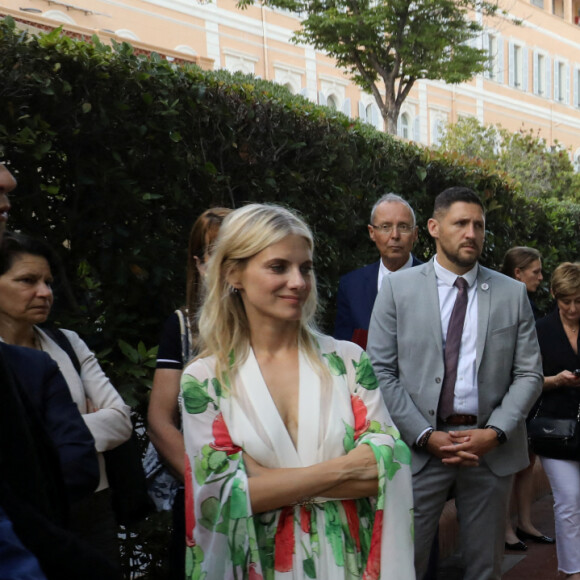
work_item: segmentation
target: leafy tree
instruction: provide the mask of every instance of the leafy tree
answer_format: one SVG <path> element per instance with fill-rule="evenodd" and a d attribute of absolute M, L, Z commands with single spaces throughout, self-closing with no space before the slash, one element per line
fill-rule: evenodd
<path fill-rule="evenodd" d="M 580 200 L 580 178 L 575 172 L 567 151 L 557 141 L 552 147 L 548 146 L 538 131 L 520 129 L 516 132 L 511 132 L 499 126 L 482 124 L 473 117 L 460 118 L 457 124 L 449 124 L 438 148 L 442 152 L 455 152 L 467 157 L 485 162 L 492 169 L 503 172 L 516 182 L 518 189 L 528 197 L 544 197 L 560 199 Z"/>
<path fill-rule="evenodd" d="M 294 42 L 306 42 L 334 57 L 340 67 L 345 68 L 359 86 L 373 95 L 390 134 L 396 134 L 397 122 L 401 106 L 418 79 L 434 79 L 461 84 L 484 70 L 487 60 L 486 52 L 473 46 L 472 42 L 482 30 L 481 25 L 470 19 L 474 12 L 490 16 L 498 10 L 494 1 L 482 0 L 263 0 L 264 4 L 291 10 L 304 16 L 301 29 L 294 36 Z M 241 7 L 252 4 L 252 0 L 237 0 Z"/>

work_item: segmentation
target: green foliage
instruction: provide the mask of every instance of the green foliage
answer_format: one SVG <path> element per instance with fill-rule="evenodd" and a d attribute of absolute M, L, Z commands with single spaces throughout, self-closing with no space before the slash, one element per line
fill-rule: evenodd
<path fill-rule="evenodd" d="M 442 152 L 458 152 L 466 157 L 487 162 L 490 168 L 504 173 L 516 182 L 517 190 L 527 197 L 547 197 L 580 201 L 580 177 L 575 173 L 567 151 L 557 142 L 549 148 L 539 132 L 521 130 L 513 133 L 499 126 L 489 125 L 485 126 L 473 117 L 463 117 L 455 124 L 449 125 L 439 147 Z"/>
<path fill-rule="evenodd" d="M 376 259 L 376 249 L 365 232 L 372 206 L 381 193 L 399 191 L 415 207 L 420 231 L 416 254 L 425 260 L 432 254 L 432 244 L 424 226 L 431 213 L 434 196 L 447 186 L 463 184 L 480 192 L 488 211 L 488 231 L 483 263 L 497 269 L 506 249 L 515 244 L 535 245 L 542 251 L 548 273 L 560 261 L 578 258 L 580 207 L 571 203 L 528 199 L 482 162 L 469 163 L 457 154 L 439 154 L 401 143 L 387 135 L 288 93 L 284 88 L 246 76 L 202 71 L 195 67 L 176 67 L 154 55 L 150 59 L 134 55 L 128 43 L 108 47 L 101 44 L 72 41 L 56 32 L 36 39 L 18 31 L 7 18 L 0 26 L 0 150 L 19 180 L 10 221 L 11 227 L 47 240 L 61 255 L 64 268 L 54 318 L 62 327 L 76 329 L 100 355 L 107 373 L 135 408 L 141 435 L 158 335 L 164 319 L 183 301 L 185 286 L 185 251 L 190 224 L 206 208 L 217 205 L 236 207 L 252 201 L 284 204 L 301 212 L 314 231 L 316 242 L 315 266 L 322 309 L 320 324 L 327 332 L 333 329 L 335 295 L 339 275 Z M 146 568 L 148 578 L 164 577 L 159 553 L 168 529 L 154 517 L 124 542 L 125 565 L 135 570 Z"/>
<path fill-rule="evenodd" d="M 497 3 L 485 0 L 324 0 L 263 0 L 264 4 L 291 10 L 301 15 L 301 27 L 294 36 L 294 41 L 308 43 L 335 58 L 339 66 L 347 70 L 355 83 L 374 96 L 390 133 L 395 134 L 400 108 L 417 79 L 437 79 L 452 83 L 461 83 L 484 71 L 488 58 L 486 51 L 475 47 L 472 42 L 483 30 L 480 24 L 471 19 L 473 14 L 491 15 L 497 12 Z M 238 0 L 238 5 L 243 7 L 253 4 L 252 0 Z"/>

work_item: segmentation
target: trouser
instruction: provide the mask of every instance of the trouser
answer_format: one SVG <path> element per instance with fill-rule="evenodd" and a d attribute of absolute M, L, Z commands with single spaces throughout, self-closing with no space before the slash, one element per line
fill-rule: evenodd
<path fill-rule="evenodd" d="M 440 459 L 432 457 L 421 471 L 413 476 L 414 507 L 415 521 L 415 565 L 417 578 L 423 578 L 426 571 L 433 539 L 435 535 L 442 510 L 450 492 L 453 490 L 459 523 L 460 548 L 464 560 L 465 572 L 464 580 L 500 580 L 504 546 L 505 514 L 513 476 L 499 477 L 492 473 L 484 462 L 476 467 L 451 466 L 441 463 Z"/>
<path fill-rule="evenodd" d="M 580 461 L 554 459 L 541 457 L 543 467 L 549 479 L 554 499 L 554 510 L 558 569 L 565 574 L 571 574 L 580 572 Z"/>

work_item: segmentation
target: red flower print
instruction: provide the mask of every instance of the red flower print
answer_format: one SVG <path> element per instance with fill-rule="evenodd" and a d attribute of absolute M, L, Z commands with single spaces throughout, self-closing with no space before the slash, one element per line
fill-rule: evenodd
<path fill-rule="evenodd" d="M 186 540 L 186 545 L 190 547 L 196 546 L 193 533 L 195 526 L 195 520 L 193 482 L 192 467 L 187 453 L 185 456 L 185 498 Z"/>
<path fill-rule="evenodd" d="M 215 450 L 225 452 L 229 455 L 237 453 L 241 451 L 241 447 L 234 445 L 232 441 L 222 413 L 220 413 L 213 422 L 212 431 L 214 438 L 214 442 L 209 445 Z"/>
<path fill-rule="evenodd" d="M 355 428 L 354 439 L 357 440 L 360 436 L 363 433 L 369 428 L 370 422 L 367 418 L 367 409 L 364 403 L 361 398 L 355 395 L 351 395 L 351 404 L 354 417 L 355 421 Z"/>
<path fill-rule="evenodd" d="M 275 536 L 275 571 L 282 572 L 288 572 L 292 570 L 293 566 L 293 562 L 294 544 L 295 540 L 294 535 L 294 516 L 292 507 L 284 507 L 281 512 Z"/>
<path fill-rule="evenodd" d="M 310 533 L 311 529 L 311 519 L 312 511 L 303 506 L 300 509 L 300 516 L 301 528 L 304 533 Z"/>
<path fill-rule="evenodd" d="M 355 540 L 357 551 L 360 551 L 359 525 L 360 523 L 356 507 L 356 502 L 353 500 L 343 500 L 342 503 L 346 515 L 350 533 L 351 537 Z"/>
<path fill-rule="evenodd" d="M 363 580 L 378 580 L 380 576 L 380 572 L 381 542 L 383 522 L 383 510 L 377 510 L 375 516 L 370 550 L 367 562 L 363 576 Z"/>
<path fill-rule="evenodd" d="M 258 572 L 256 570 L 257 565 L 255 562 L 250 564 L 248 576 L 249 580 L 263 580 L 263 576 Z"/>

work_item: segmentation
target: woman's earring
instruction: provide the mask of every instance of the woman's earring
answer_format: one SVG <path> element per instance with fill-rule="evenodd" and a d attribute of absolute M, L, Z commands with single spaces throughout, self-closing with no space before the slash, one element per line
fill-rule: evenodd
<path fill-rule="evenodd" d="M 229 290 L 230 294 L 239 294 L 239 289 L 235 287 L 232 285 L 231 284 Z"/>

